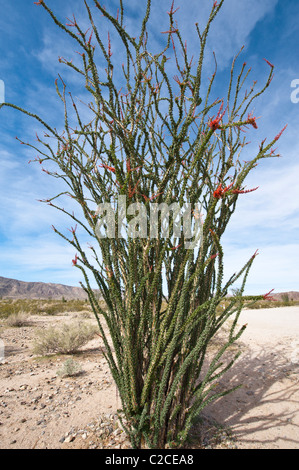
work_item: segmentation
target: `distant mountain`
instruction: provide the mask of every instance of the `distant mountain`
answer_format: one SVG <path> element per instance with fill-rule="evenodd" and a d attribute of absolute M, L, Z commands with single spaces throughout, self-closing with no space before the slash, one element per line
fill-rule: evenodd
<path fill-rule="evenodd" d="M 0 297 L 5 298 L 11 298 L 16 299 L 20 298 L 35 299 L 62 299 L 63 296 L 67 300 L 74 299 L 78 299 L 82 300 L 87 298 L 87 295 L 81 287 L 77 287 L 60 284 L 37 282 L 26 282 L 8 278 L 0 277 Z"/>
<path fill-rule="evenodd" d="M 293 301 L 291 300 L 298 301 L 299 301 L 299 292 L 297 291 L 287 291 L 289 292 L 275 293 L 271 294 L 275 300 L 285 300 L 286 296 L 288 296 L 288 300 Z"/>
<path fill-rule="evenodd" d="M 82 300 L 87 298 L 87 295 L 81 287 L 77 287 L 60 284 L 37 282 L 26 282 L 8 278 L 0 277 L 0 298 L 11 298 L 16 299 L 20 298 L 35 299 L 62 299 L 63 296 L 67 300 L 74 299 L 78 299 Z M 299 291 L 288 291 L 290 292 L 273 293 L 273 297 L 278 300 L 284 300 L 284 296 L 287 295 L 289 300 L 299 301 Z"/>

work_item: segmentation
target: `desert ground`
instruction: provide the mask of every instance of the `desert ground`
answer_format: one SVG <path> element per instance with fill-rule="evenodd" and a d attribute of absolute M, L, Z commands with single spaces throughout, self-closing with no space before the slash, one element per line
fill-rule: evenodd
<path fill-rule="evenodd" d="M 101 350 L 101 338 L 97 335 L 84 346 L 73 357 L 82 370 L 77 376 L 65 377 L 58 373 L 68 356 L 60 355 L 38 356 L 31 351 L 36 328 L 45 328 L 81 316 L 77 313 L 65 312 L 60 315 L 30 315 L 28 324 L 17 328 L 8 326 L 4 319 L 0 320 L 0 338 L 4 347 L 4 357 L 0 363 L 0 448 L 5 449 L 130 448 L 130 444 L 121 428 L 116 415 L 121 403 Z M 230 387 L 242 383 L 243 387 L 204 408 L 202 419 L 194 431 L 192 440 L 194 448 L 273 449 L 299 449 L 299 386 L 298 379 L 299 357 L 299 306 L 266 309 L 243 310 L 239 320 L 240 325 L 247 323 L 247 329 L 238 341 L 242 354 L 232 368 L 219 382 L 219 387 Z M 95 322 L 92 317 L 85 321 Z"/>

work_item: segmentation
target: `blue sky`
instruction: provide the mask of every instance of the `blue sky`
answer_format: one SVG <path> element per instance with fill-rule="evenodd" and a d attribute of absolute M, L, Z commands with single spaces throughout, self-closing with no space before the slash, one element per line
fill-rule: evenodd
<path fill-rule="evenodd" d="M 253 137 L 251 148 L 257 150 L 259 142 L 266 137 L 270 140 L 288 123 L 287 128 L 278 142 L 281 158 L 263 161 L 250 175 L 246 182 L 247 188 L 259 186 L 258 190 L 239 198 L 237 210 L 223 239 L 225 255 L 226 276 L 233 274 L 259 249 L 259 254 L 256 258 L 248 279 L 246 292 L 250 294 L 264 293 L 274 288 L 275 292 L 299 290 L 299 177 L 299 58 L 297 48 L 299 41 L 299 9 L 297 0 L 226 0 L 211 30 L 205 62 L 207 78 L 213 69 L 213 50 L 216 54 L 218 66 L 219 96 L 228 76 L 233 58 L 243 45 L 245 46 L 240 58 L 242 64 L 245 60 L 252 69 L 251 78 L 261 83 L 266 79 L 269 69 L 264 57 L 275 65 L 274 77 L 270 87 L 254 108 L 254 115 L 259 116 L 258 129 Z M 77 285 L 81 278 L 81 272 L 71 266 L 75 250 L 51 230 L 52 224 L 62 229 L 72 226 L 72 222 L 54 209 L 36 200 L 51 197 L 59 187 L 59 183 L 42 172 L 38 164 L 27 164 L 37 155 L 16 140 L 17 135 L 21 140 L 34 142 L 35 134 L 40 128 L 35 121 L 9 108 L 2 108 L 0 115 L 0 275 L 26 281 L 40 281 Z M 15 0 L 11 2 L 0 0 L 0 78 L 5 84 L 5 99 L 38 114 L 54 126 L 60 116 L 54 82 L 60 72 L 74 93 L 81 94 L 80 82 L 58 60 L 59 55 L 76 60 L 76 45 L 59 30 L 41 6 L 36 6 L 32 0 Z M 177 0 L 174 5 L 179 8 L 176 17 L 190 50 L 196 52 L 196 34 L 194 23 L 204 24 L 212 4 L 213 0 Z M 78 21 L 88 28 L 83 0 L 48 0 L 48 4 L 64 23 L 74 12 Z M 171 2 L 167 0 L 153 0 L 150 33 L 154 39 L 153 46 L 158 45 L 161 31 L 165 31 Z M 127 7 L 126 24 L 128 29 L 133 32 L 144 9 L 145 1 L 127 0 L 123 3 Z M 107 5 L 117 9 L 117 0 L 106 1 Z M 298 94 L 290 85 L 298 78 Z M 103 38 L 107 38 L 107 29 L 103 28 Z M 117 54 L 117 43 L 113 47 Z"/>

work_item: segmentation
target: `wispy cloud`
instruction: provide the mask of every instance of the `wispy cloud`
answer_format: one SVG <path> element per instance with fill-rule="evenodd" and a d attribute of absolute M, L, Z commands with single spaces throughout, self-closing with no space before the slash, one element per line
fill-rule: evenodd
<path fill-rule="evenodd" d="M 241 231 L 249 227 L 272 228 L 297 228 L 299 224 L 298 213 L 299 215 L 299 184 L 298 180 L 299 168 L 299 164 L 295 164 L 291 166 L 268 170 L 265 169 L 261 172 L 249 178 L 250 184 L 249 189 L 252 184 L 260 185 L 258 190 L 247 195 L 239 195 L 238 209 L 232 219 L 231 224 L 231 229 L 236 230 L 239 224 Z"/>
<path fill-rule="evenodd" d="M 0 253 L 0 265 L 6 267 L 5 272 L 1 272 L 5 277 L 9 277 L 27 281 L 60 282 L 70 285 L 79 285 L 79 281 L 83 281 L 78 269 L 71 265 L 75 254 L 75 249 L 69 245 L 61 242 L 57 241 L 57 236 L 46 234 L 29 238 L 25 236 L 18 237 L 11 243 L 6 242 L 2 244 L 2 249 Z"/>

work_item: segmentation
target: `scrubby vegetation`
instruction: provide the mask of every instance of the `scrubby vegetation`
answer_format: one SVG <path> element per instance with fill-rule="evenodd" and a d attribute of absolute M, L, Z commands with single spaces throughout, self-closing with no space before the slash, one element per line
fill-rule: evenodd
<path fill-rule="evenodd" d="M 72 358 L 68 358 L 63 364 L 63 365 L 57 372 L 58 375 L 62 377 L 73 377 L 79 375 L 82 371 L 81 365 Z"/>
<path fill-rule="evenodd" d="M 6 318 L 6 322 L 7 326 L 12 327 L 22 327 L 28 325 L 29 325 L 29 314 L 25 312 L 21 311 L 15 313 L 13 313 Z"/>
<path fill-rule="evenodd" d="M 32 299 L 2 299 L 0 302 L 0 318 L 6 318 L 14 314 L 18 314 L 22 312 L 32 315 L 56 315 L 68 312 L 86 312 L 91 311 L 90 305 L 85 300 L 64 300 L 66 299 L 58 300 Z"/>
<path fill-rule="evenodd" d="M 33 348 L 34 354 L 43 355 L 54 353 L 63 354 L 73 354 L 78 352 L 79 348 L 85 345 L 90 340 L 93 338 L 98 330 L 96 326 L 90 323 L 77 321 L 79 322 L 64 323 L 60 326 L 51 326 L 46 329 L 41 329 L 37 330 Z"/>

